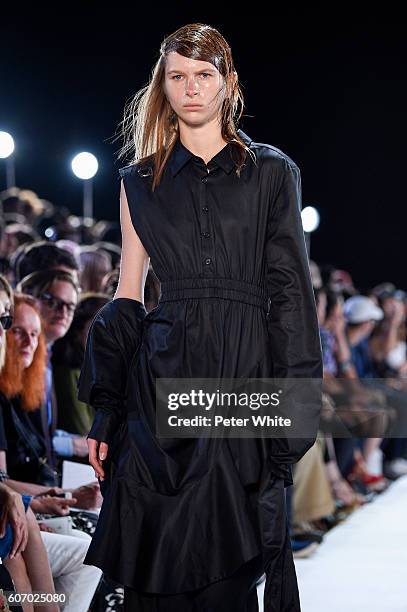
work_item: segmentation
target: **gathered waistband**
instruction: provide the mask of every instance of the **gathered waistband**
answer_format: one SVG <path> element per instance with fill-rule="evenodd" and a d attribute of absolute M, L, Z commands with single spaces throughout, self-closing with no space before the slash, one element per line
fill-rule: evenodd
<path fill-rule="evenodd" d="M 178 279 L 161 282 L 161 289 L 160 302 L 174 301 L 191 298 L 204 298 L 211 297 L 238 301 L 261 307 L 268 311 L 269 301 L 266 286 L 257 285 L 243 281 L 227 278 L 207 278 L 196 278 Z"/>

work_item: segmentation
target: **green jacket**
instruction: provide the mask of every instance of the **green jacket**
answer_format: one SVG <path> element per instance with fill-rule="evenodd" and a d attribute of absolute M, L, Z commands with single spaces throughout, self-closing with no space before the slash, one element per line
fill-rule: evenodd
<path fill-rule="evenodd" d="M 87 404 L 79 400 L 77 396 L 77 382 L 79 378 L 80 368 L 72 368 L 62 365 L 58 365 L 53 367 L 54 386 L 56 395 L 58 410 L 58 428 L 74 434 L 87 435 L 91 428 L 95 413 L 94 409 Z"/>

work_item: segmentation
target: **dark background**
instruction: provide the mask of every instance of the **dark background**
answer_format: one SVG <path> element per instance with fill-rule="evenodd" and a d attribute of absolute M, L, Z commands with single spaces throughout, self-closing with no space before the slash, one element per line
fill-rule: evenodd
<path fill-rule="evenodd" d="M 99 169 L 95 189 L 95 213 L 98 218 L 118 219 L 119 179 L 117 169 L 128 162 L 116 160 L 120 141 L 112 142 L 127 99 L 147 83 L 163 38 L 184 24 L 194 22 L 207 23 L 219 29 L 230 45 L 245 97 L 245 117 L 239 126 L 256 141 L 272 144 L 287 153 L 302 169 L 303 205 L 314 204 L 321 213 L 321 225 L 312 237 L 311 257 L 320 263 L 331 263 L 350 272 L 360 289 L 387 280 L 407 289 L 404 270 L 405 231 L 407 216 L 405 208 L 407 79 L 406 74 L 407 46 L 404 19 L 387 3 L 374 10 L 370 4 L 336 5 L 274 4 L 247 3 L 214 8 L 191 8 L 191 4 L 117 3 L 104 10 L 101 3 L 76 8 L 62 4 L 28 14 L 26 10 L 2 11 L 0 31 L 0 129 L 11 132 L 16 142 L 17 186 L 34 189 L 40 196 L 81 214 L 82 183 L 70 172 L 70 159 L 81 150 L 89 150 L 99 158 Z M 5 173 L 0 164 L 0 189 L 5 187 Z"/>

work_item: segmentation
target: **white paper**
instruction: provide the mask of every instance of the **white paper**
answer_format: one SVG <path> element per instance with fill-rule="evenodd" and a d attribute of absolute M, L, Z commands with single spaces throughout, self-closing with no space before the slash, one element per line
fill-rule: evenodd
<path fill-rule="evenodd" d="M 96 481 L 94 469 L 90 465 L 64 460 L 62 467 L 62 488 L 76 488 L 83 485 L 92 483 Z"/>

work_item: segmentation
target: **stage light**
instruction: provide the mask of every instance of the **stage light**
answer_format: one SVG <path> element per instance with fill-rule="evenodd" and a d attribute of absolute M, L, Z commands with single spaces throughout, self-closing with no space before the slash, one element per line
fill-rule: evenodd
<path fill-rule="evenodd" d="M 83 218 L 93 218 L 93 178 L 96 174 L 98 170 L 98 162 L 96 157 L 92 153 L 86 152 L 82 152 L 73 157 L 71 164 L 72 170 L 75 175 L 76 176 L 84 181 L 83 200 Z"/>
<path fill-rule="evenodd" d="M 304 232 L 310 233 L 314 231 L 318 228 L 320 221 L 320 217 L 319 213 L 317 209 L 311 206 L 307 206 L 301 211 L 302 223 Z"/>
<path fill-rule="evenodd" d="M 72 159 L 71 165 L 73 173 L 80 179 L 85 180 L 92 179 L 96 174 L 98 170 L 98 163 L 97 159 L 93 154 L 86 152 L 81 152 Z"/>
<path fill-rule="evenodd" d="M 4 131 L 0 131 L 0 158 L 4 159 L 9 157 L 14 151 L 15 146 L 14 141 L 12 137 L 9 133 Z"/>
<path fill-rule="evenodd" d="M 6 175 L 6 185 L 7 189 L 11 188 L 15 186 L 15 170 L 14 157 L 13 153 L 15 148 L 14 138 L 9 133 L 4 131 L 0 131 L 0 159 L 5 159 Z"/>

